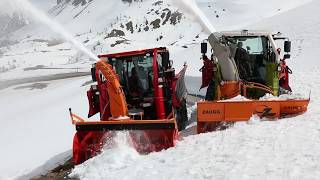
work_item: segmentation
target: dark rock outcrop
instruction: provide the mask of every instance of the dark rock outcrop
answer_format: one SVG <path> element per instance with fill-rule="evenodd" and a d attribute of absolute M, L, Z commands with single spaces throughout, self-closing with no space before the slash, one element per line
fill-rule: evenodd
<path fill-rule="evenodd" d="M 106 38 L 115 37 L 125 36 L 125 33 L 121 30 L 113 29 L 110 33 L 109 32 L 105 38 L 106 40 Z"/>

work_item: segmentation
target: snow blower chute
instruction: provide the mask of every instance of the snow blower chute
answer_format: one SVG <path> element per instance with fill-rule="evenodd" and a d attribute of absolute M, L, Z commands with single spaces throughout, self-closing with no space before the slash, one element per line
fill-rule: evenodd
<path fill-rule="evenodd" d="M 88 118 L 100 112 L 100 120 L 96 121 L 86 120 L 72 113 L 70 108 L 70 114 L 77 131 L 74 137 L 73 146 L 73 159 L 75 164 L 79 164 L 99 153 L 107 139 L 112 139 L 116 131 L 129 131 L 129 137 L 135 149 L 140 153 L 147 153 L 169 148 L 174 146 L 177 139 L 178 131 L 185 128 L 187 119 L 186 102 L 186 96 L 187 94 L 184 82 L 184 74 L 186 70 L 186 66 L 176 75 L 169 58 L 169 51 L 165 48 L 150 49 L 120 53 L 103 55 L 98 56 L 101 60 L 92 66 L 91 70 L 93 81 L 97 82 L 97 85 L 92 85 L 87 94 L 89 101 L 89 109 Z"/>
<path fill-rule="evenodd" d="M 266 117 L 272 119 L 295 115 L 305 112 L 309 103 L 310 98 L 294 98 L 290 96 L 292 90 L 289 85 L 289 76 L 292 72 L 286 64 L 285 60 L 290 58 L 291 43 L 288 38 L 282 37 L 280 33 L 276 33 L 242 30 L 244 31 L 230 31 L 213 33 L 209 36 L 208 40 L 212 48 L 213 52 L 210 58 L 206 56 L 207 50 L 207 43 L 201 43 L 201 50 L 204 65 L 201 69 L 202 75 L 202 84 L 201 88 L 208 87 L 204 102 L 197 102 L 197 129 L 198 133 L 215 130 L 221 128 L 226 128 L 225 124 L 241 121 L 247 121 L 255 114 L 261 117 Z M 284 42 L 284 54 L 277 46 L 276 40 Z M 271 94 L 273 98 L 260 98 L 267 94 Z"/>

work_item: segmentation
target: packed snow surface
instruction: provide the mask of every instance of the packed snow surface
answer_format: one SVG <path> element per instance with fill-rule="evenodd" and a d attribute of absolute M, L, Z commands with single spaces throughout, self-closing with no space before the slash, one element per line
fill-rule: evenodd
<path fill-rule="evenodd" d="M 106 150 L 98 156 L 93 158 L 78 166 L 77 165 L 70 176 L 82 179 L 170 179 L 280 179 L 312 179 L 316 180 L 320 175 L 320 154 L 318 150 L 320 147 L 320 112 L 318 111 L 320 96 L 320 92 L 317 91 L 313 94 L 312 99 L 308 112 L 300 116 L 274 121 L 260 121 L 259 118 L 253 116 L 248 123 L 245 122 L 237 123 L 232 127 L 226 130 L 197 135 L 186 137 L 181 141 L 179 141 L 176 147 L 157 153 L 152 153 L 148 155 L 137 155 L 135 151 L 128 145 L 127 149 Z M 319 70 L 309 74 L 301 73 L 296 73 L 294 80 L 294 89 L 299 92 L 304 92 L 306 88 L 310 88 L 314 89 L 318 87 L 320 82 L 320 78 L 313 79 L 313 82 L 305 82 L 303 78 L 310 78 L 315 75 L 320 73 Z"/>
<path fill-rule="evenodd" d="M 102 154 L 89 160 L 75 168 L 70 176 L 83 179 L 160 179 L 242 179 L 312 179 L 316 180 L 320 175 L 320 154 L 318 150 L 320 147 L 320 112 L 318 111 L 320 96 L 320 92 L 316 91 L 313 95 L 309 109 L 305 114 L 296 117 L 288 118 L 276 121 L 262 121 L 257 117 L 253 116 L 249 122 L 244 122 L 238 123 L 226 130 L 185 137 L 182 141 L 179 141 L 176 147 L 157 153 L 152 153 L 148 155 L 138 155 L 128 143 L 126 148 L 113 150 L 106 149 Z M 304 92 L 306 88 L 310 88 L 315 89 L 319 86 L 320 78 L 316 78 L 313 82 L 305 82 L 303 78 L 310 78 L 315 75 L 320 73 L 319 70 L 308 74 L 296 72 L 293 89 L 299 92 Z"/>
<path fill-rule="evenodd" d="M 319 129 L 314 127 L 317 123 L 306 122 L 301 119 L 291 119 L 292 122 L 280 122 L 276 124 L 273 122 L 266 122 L 255 124 L 238 124 L 234 127 L 225 131 L 205 134 L 189 137 L 178 143 L 177 147 L 158 153 L 154 153 L 147 156 L 140 156 L 133 152 L 133 150 L 128 148 L 122 151 L 118 150 L 114 152 L 106 151 L 96 158 L 86 163 L 75 168 L 73 172 L 73 176 L 83 179 L 177 179 L 285 179 L 316 179 L 320 176 L 319 167 L 320 156 L 318 152 L 319 144 Z"/>

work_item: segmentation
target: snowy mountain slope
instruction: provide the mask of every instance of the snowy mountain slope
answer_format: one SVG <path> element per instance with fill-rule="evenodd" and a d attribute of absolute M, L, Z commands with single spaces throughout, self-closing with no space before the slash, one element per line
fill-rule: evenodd
<path fill-rule="evenodd" d="M 17 30 L 21 28 L 27 24 L 28 22 L 27 18 L 24 17 L 24 16 L 17 12 L 15 12 L 11 14 L 3 13 L 0 14 L 0 22 L 1 26 L 0 27 L 0 47 L 2 47 L 6 45 L 11 45 L 8 43 L 6 43 L 7 37 L 8 39 L 8 34 Z"/>
<path fill-rule="evenodd" d="M 15 1 L 10 0 L 2 0 L 0 3 L 0 47 L 1 47 L 6 44 L 5 43 L 4 39 L 5 40 L 9 37 L 11 33 L 23 27 L 28 24 L 31 19 L 28 15 L 23 15 L 23 13 L 21 13 L 21 7 L 16 4 Z M 31 2 L 35 3 L 37 7 L 38 7 L 45 12 L 55 5 L 53 0 L 42 1 L 36 0 L 31 0 Z"/>
<path fill-rule="evenodd" d="M 56 20 L 63 24 L 66 29 L 74 34 L 79 41 L 83 43 L 96 54 L 100 54 L 158 46 L 167 46 L 172 51 L 175 67 L 180 68 L 186 60 L 190 66 L 201 68 L 201 62 L 198 55 L 198 44 L 208 36 L 202 32 L 201 27 L 187 16 L 183 15 L 173 0 L 158 1 L 160 0 L 146 0 L 142 2 L 125 3 L 117 0 L 109 0 L 107 3 L 102 0 L 94 0 L 83 3 L 80 1 L 62 1 L 56 6 L 50 10 L 50 15 Z M 39 24 L 35 22 L 17 31 L 10 36 L 10 41 L 12 45 L 0 48 L 0 53 L 2 57 L 0 61 L 0 71 L 5 72 L 2 78 L 5 79 L 13 77 L 12 74 L 19 74 L 14 70 L 22 71 L 25 76 L 33 76 L 35 73 L 23 72 L 22 69 L 31 66 L 43 65 L 47 66 L 60 68 L 64 65 L 78 67 L 90 67 L 91 63 L 85 55 L 72 47 L 67 43 L 59 44 L 59 48 L 55 46 L 49 46 L 46 42 L 61 38 L 59 35 L 53 32 L 48 28 Z M 218 0 L 214 2 L 202 0 L 197 2 L 218 30 L 230 29 L 234 27 L 239 28 L 246 24 L 254 22 L 266 17 L 283 12 L 289 9 L 310 1 L 311 0 L 293 1 L 284 0 L 279 3 L 274 0 L 267 3 L 262 3 L 254 0 L 230 1 Z M 50 54 L 50 58 L 42 56 L 45 51 L 56 51 L 56 54 Z M 189 75 L 198 76 L 201 74 L 197 71 L 187 69 Z M 47 73 L 58 73 L 62 71 L 51 70 Z M 23 42 L 24 46 L 16 43 L 17 42 Z M 56 49 L 66 49 L 66 51 L 60 51 Z M 37 72 L 40 74 L 44 72 Z"/>
<path fill-rule="evenodd" d="M 320 1 L 314 1 L 295 9 L 293 9 L 283 14 L 282 14 L 269 18 L 263 20 L 258 23 L 249 26 L 250 28 L 261 29 L 266 29 L 274 31 L 279 31 L 292 40 L 292 58 L 288 61 L 289 65 L 290 65 L 296 69 L 303 70 L 306 68 L 314 67 L 315 68 L 320 66 L 320 63 L 318 59 L 320 55 L 319 48 L 320 36 L 318 30 L 320 27 L 320 16 L 318 12 L 320 5 Z"/>
<path fill-rule="evenodd" d="M 305 90 L 312 89 L 312 100 L 308 113 L 295 118 L 277 122 L 263 122 L 256 124 L 239 124 L 225 132 L 220 132 L 190 137 L 179 143 L 178 147 L 170 150 L 145 156 L 137 156 L 130 152 L 126 155 L 123 149 L 123 158 L 112 159 L 116 154 L 111 157 L 105 153 L 103 159 L 110 160 L 111 164 L 107 165 L 103 164 L 99 168 L 111 169 L 110 178 L 118 171 L 122 176 L 127 174 L 137 178 L 144 178 L 154 172 L 159 179 L 166 178 L 181 179 L 178 177 L 209 179 L 223 177 L 227 179 L 236 179 L 235 175 L 244 174 L 243 179 L 256 179 L 255 173 L 259 174 L 270 173 L 266 180 L 278 175 L 284 179 L 308 177 L 300 172 L 306 171 L 311 180 L 318 176 L 317 165 L 319 161 L 318 154 L 313 150 L 318 148 L 319 144 L 317 139 L 319 126 L 316 120 L 319 116 L 318 108 L 319 86 L 318 77 L 320 73 L 315 64 L 313 69 L 302 69 L 296 74 L 295 69 L 300 67 L 294 62 L 311 62 L 300 60 L 301 56 L 316 60 L 318 44 L 312 37 L 316 37 L 318 19 L 316 13 L 317 2 L 315 1 L 300 8 L 280 14 L 272 20 L 263 20 L 258 28 L 272 27 L 274 21 L 279 25 L 275 30 L 291 33 L 294 47 L 293 58 L 289 62 L 294 66 L 294 75 L 292 81 L 297 83 L 292 87 L 296 91 L 308 94 Z M 42 164 L 53 156 L 71 149 L 71 144 L 74 130 L 68 118 L 67 108 L 71 106 L 79 115 L 86 116 L 87 110 L 87 103 L 85 95 L 85 87 L 80 87 L 89 77 L 50 82 L 45 89 L 46 84 L 33 84 L 30 88 L 45 88 L 31 90 L 27 88 L 13 89 L 18 86 L 0 90 L 0 120 L 5 119 L 3 127 L 0 132 L 0 142 L 8 146 L 0 149 L 0 153 L 4 163 L 0 164 L 0 179 L 11 179 L 30 172 L 39 165 L 42 170 Z M 169 0 L 159 5 L 154 6 L 155 0 L 125 4 L 120 1 L 111 0 L 107 2 L 94 0 L 90 3 L 75 6 L 68 4 L 62 8 L 58 6 L 50 11 L 56 20 L 62 22 L 67 29 L 74 33 L 76 38 L 97 54 L 157 46 L 169 46 L 176 69 L 180 69 L 185 60 L 189 65 L 187 75 L 200 76 L 198 70 L 201 66 L 199 42 L 208 36 L 203 33 L 201 26 L 184 15 L 176 25 L 168 23 L 158 29 L 149 24 L 159 18 L 161 26 L 164 21 L 161 17 L 162 13 L 156 14 L 167 8 L 172 12 L 181 11 L 173 5 L 168 6 Z M 12 79 L 68 72 L 85 71 L 89 70 L 91 61 L 68 43 L 62 42 L 59 36 L 38 23 L 28 25 L 14 33 L 11 37 L 14 44 L 0 48 L 0 68 L 4 69 L 0 75 L 0 80 Z M 209 7 L 210 1 L 200 0 L 200 6 L 220 30 L 233 27 L 240 28 L 246 23 L 258 21 L 275 13 L 278 14 L 277 7 L 282 9 L 295 7 L 309 1 L 271 1 L 262 6 L 254 0 L 232 1 L 218 0 Z M 90 171 L 83 171 L 93 169 L 91 164 L 98 160 L 94 160 L 86 166 L 79 166 L 73 174 L 89 178 Z M 105 38 L 114 29 L 122 30 L 126 36 Z M 313 44 L 302 42 L 300 55 L 297 43 L 300 39 L 295 37 L 309 38 Z M 147 18 L 149 30 L 138 32 L 139 28 L 135 29 L 135 24 L 144 28 L 144 23 Z M 134 32 L 127 30 L 126 24 L 132 20 Z M 228 176 L 229 170 L 224 168 L 231 163 L 235 164 L 232 172 Z M 156 167 L 147 174 L 140 170 L 149 167 Z M 105 174 L 94 174 L 93 178 L 104 178 Z M 126 39 L 130 41 L 112 46 L 111 45 Z M 260 155 L 275 154 L 274 158 L 263 156 L 256 158 Z M 304 163 L 306 158 L 310 164 L 305 165 L 305 170 L 300 164 Z M 270 144 L 276 148 L 266 148 L 263 142 Z M 302 29 L 309 27 L 308 34 L 304 34 Z M 262 165 L 256 170 L 250 164 Z M 292 16 L 300 22 L 296 24 L 291 20 Z M 311 45 L 315 49 L 307 51 Z M 248 173 L 240 173 L 243 168 Z M 305 146 L 309 150 L 299 149 Z M 270 161 L 270 167 L 264 162 Z M 159 175 L 160 171 L 168 172 Z M 199 160 L 202 155 L 206 158 Z M 194 151 L 197 146 L 199 151 Z M 213 152 L 204 156 L 209 151 Z M 309 17 L 303 20 L 303 16 Z M 167 168 L 172 167 L 175 171 Z M 165 159 L 170 157 L 171 161 Z M 292 26 L 296 27 L 291 31 Z M 238 154 L 237 149 L 241 150 Z"/>
<path fill-rule="evenodd" d="M 263 1 L 259 0 L 247 0 L 227 1 L 219 0 L 215 1 L 201 0 L 197 0 L 199 6 L 210 19 L 212 23 L 218 31 L 225 30 L 232 30 L 241 28 L 253 23 L 254 22 L 258 22 L 264 18 L 273 16 L 276 14 L 280 14 L 304 4 L 313 1 L 311 0 L 302 0 L 304 1 L 296 0 L 280 0 L 282 1 L 274 0 Z"/>
<path fill-rule="evenodd" d="M 1 23 L 0 32 L 0 37 L 4 36 L 11 32 L 19 29 L 25 25 L 27 24 L 27 20 L 22 16 L 18 13 L 13 13 L 11 16 L 7 14 L 0 14 L 0 25 Z"/>
<path fill-rule="evenodd" d="M 68 17 L 71 18 L 68 26 L 82 31 L 77 35 L 77 39 L 84 43 L 92 49 L 96 51 L 96 54 L 114 52 L 124 48 L 128 50 L 133 49 L 164 45 L 166 43 L 153 43 L 162 38 L 160 30 L 154 35 L 151 33 L 140 34 L 139 38 L 135 38 L 135 35 L 131 35 L 131 31 L 126 30 L 127 36 L 125 37 L 109 37 L 113 29 L 107 32 L 94 32 L 94 26 L 91 30 L 90 22 L 94 22 L 98 28 L 104 24 L 99 22 L 105 17 L 109 17 L 111 18 L 105 22 L 112 23 L 110 19 L 124 18 L 124 22 L 128 23 L 127 20 L 134 13 L 135 9 L 138 9 L 139 4 L 133 5 L 129 5 L 116 1 L 111 2 L 107 4 L 107 8 L 97 8 L 98 6 L 105 7 L 103 1 L 99 1 L 92 7 L 93 11 L 99 16 L 81 16 L 74 20 L 72 19 L 73 15 L 67 14 L 77 10 L 81 11 L 80 7 L 73 11 L 66 9 L 57 16 L 57 19 L 61 18 L 68 21 Z M 16 72 L 10 70 L 26 68 L 30 66 L 43 65 L 53 67 L 57 65 L 72 64 L 78 68 L 83 63 L 87 62 L 87 65 L 83 65 L 89 67 L 92 62 L 88 62 L 88 59 L 81 54 L 74 50 L 66 43 L 61 44 L 58 48 L 54 46 L 46 47 L 47 42 L 55 39 L 57 34 L 48 32 L 48 29 L 41 27 L 34 29 L 31 25 L 18 31 L 12 40 L 16 38 L 24 43 L 17 44 L 0 49 L 3 53 L 3 57 L 0 62 L 4 73 L 3 78 L 10 77 Z M 134 19 L 139 22 L 137 22 L 131 26 L 141 25 L 149 20 L 152 25 L 156 23 L 152 23 L 157 16 L 149 15 L 154 17 L 147 20 L 143 15 L 149 13 L 152 2 L 149 0 L 149 4 L 144 3 L 142 9 L 142 15 Z M 127 14 L 122 17 L 121 12 L 119 15 L 119 11 L 111 11 L 117 14 L 106 16 L 104 14 L 110 7 L 117 7 L 120 9 L 126 8 L 131 10 L 126 10 Z M 51 54 L 49 59 L 54 59 L 50 63 L 40 56 L 44 52 L 53 51 L 57 51 L 57 49 L 63 49 L 67 50 L 56 55 Z M 178 13 L 175 20 L 172 15 L 167 15 L 170 11 L 169 9 L 165 18 L 168 18 L 168 24 L 172 24 L 182 17 Z M 173 43 L 172 39 L 177 39 L 181 36 L 178 30 L 171 36 L 173 37 L 163 38 L 172 43 Z M 161 30 L 161 32 L 169 33 L 166 28 Z M 23 74 L 29 76 L 28 71 Z M 68 6 L 64 8 L 73 8 L 75 7 Z M 165 19 L 160 22 L 165 24 Z M 148 27 L 151 32 L 153 27 Z M 199 33 L 201 28 L 198 25 Z M 79 63 L 75 63 L 73 62 L 82 61 Z M 117 26 L 121 26 L 120 22 Z M 147 35 L 152 38 L 145 37 Z M 127 44 L 135 44 L 130 46 Z M 71 53 L 72 55 L 65 56 Z M 146 38 L 149 40 L 146 42 Z M 137 41 L 132 43 L 131 41 Z M 82 25 L 85 23 L 86 26 Z M 147 27 L 142 28 L 147 29 Z"/>

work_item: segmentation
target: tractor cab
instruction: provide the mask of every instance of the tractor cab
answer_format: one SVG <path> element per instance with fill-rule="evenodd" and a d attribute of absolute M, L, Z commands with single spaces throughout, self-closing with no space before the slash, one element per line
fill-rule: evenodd
<path fill-rule="evenodd" d="M 173 109 L 181 106 L 180 101 L 185 97 L 178 97 L 181 91 L 186 91 L 184 83 L 180 83 L 183 87 L 177 89 L 177 82 L 184 81 L 183 78 L 175 77 L 175 71 L 169 59 L 169 51 L 165 48 L 153 48 L 155 49 L 150 49 L 112 54 L 100 55 L 99 58 L 106 61 L 110 64 L 115 72 L 122 87 L 128 106 L 129 114 L 134 119 L 164 119 L 173 114 Z"/>
<path fill-rule="evenodd" d="M 237 36 L 233 37 L 228 37 L 227 40 L 233 42 L 237 48 L 234 57 L 235 62 L 238 69 L 239 76 L 242 80 L 260 83 L 262 84 L 266 84 L 266 64 L 271 62 L 275 62 L 275 59 L 271 58 L 271 51 L 268 50 L 268 38 L 261 36 Z"/>
<path fill-rule="evenodd" d="M 230 53 L 230 57 L 234 60 L 235 68 L 224 69 L 222 76 L 224 75 L 226 71 L 236 71 L 239 77 L 232 80 L 238 81 L 239 78 L 243 83 L 250 82 L 265 86 L 262 91 L 260 88 L 248 88 L 247 94 L 249 98 L 256 99 L 268 93 L 279 95 L 279 86 L 285 89 L 291 90 L 287 83 L 279 83 L 281 69 L 281 65 L 290 57 L 289 53 L 291 48 L 291 42 L 287 39 L 289 38 L 281 37 L 279 32 L 274 34 L 269 32 L 251 31 L 244 30 L 242 31 L 229 31 L 214 33 L 214 35 L 219 43 L 225 45 Z M 284 54 L 278 46 L 282 43 L 284 47 Z M 226 63 L 221 61 L 219 61 L 220 66 Z M 270 91 L 266 91 L 269 87 Z M 231 68 L 234 65 L 230 65 Z"/>
<path fill-rule="evenodd" d="M 113 67 L 118 76 L 129 104 L 134 105 L 133 100 L 137 99 L 137 100 L 141 99 L 154 96 L 154 89 L 153 82 L 154 78 L 153 61 L 153 57 L 149 54 L 145 54 L 141 55 L 122 57 L 113 57 L 107 60 Z"/>
<path fill-rule="evenodd" d="M 281 49 L 276 46 L 281 42 L 277 40 L 285 40 L 283 44 L 287 47 L 290 42 L 288 38 L 280 37 L 276 34 L 273 34 L 261 32 L 254 32 L 250 33 L 247 31 L 241 31 L 240 33 L 232 35 L 225 35 L 225 40 L 230 44 L 232 44 L 237 47 L 234 53 L 234 58 L 238 71 L 240 79 L 246 81 L 259 83 L 265 85 L 271 85 L 271 78 L 268 78 L 268 74 L 272 74 L 272 71 L 276 71 L 277 68 L 273 69 L 269 67 L 275 65 L 285 58 L 290 58 L 290 54 L 286 54 L 284 58 L 280 58 Z M 286 48 L 286 53 L 290 52 L 290 48 Z"/>

